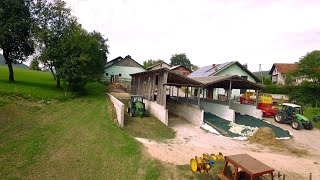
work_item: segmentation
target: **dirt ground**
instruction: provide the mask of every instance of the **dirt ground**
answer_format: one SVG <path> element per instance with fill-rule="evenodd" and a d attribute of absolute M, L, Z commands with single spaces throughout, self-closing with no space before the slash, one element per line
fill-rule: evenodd
<path fill-rule="evenodd" d="M 309 174 L 312 173 L 313 179 L 320 179 L 320 153 L 318 150 L 320 147 L 320 131 L 315 129 L 311 131 L 307 130 L 302 130 L 298 131 L 294 130 L 288 125 L 276 124 L 285 129 L 290 130 L 293 134 L 294 138 L 289 141 L 292 147 L 307 149 L 309 153 L 300 157 L 297 155 L 283 150 L 281 151 L 269 148 L 261 145 L 251 144 L 247 141 L 243 141 L 233 140 L 229 138 L 208 133 L 201 129 L 174 115 L 170 114 L 169 117 L 169 126 L 176 131 L 176 138 L 166 142 L 157 142 L 146 139 L 136 138 L 139 141 L 143 143 L 147 150 L 151 155 L 159 160 L 179 165 L 189 164 L 190 159 L 196 156 L 200 156 L 204 153 L 217 153 L 221 152 L 225 155 L 231 155 L 235 154 L 246 153 L 274 168 L 276 173 L 279 171 L 283 174 L 286 174 L 286 179 L 309 179 Z M 272 122 L 275 121 L 268 119 Z"/>

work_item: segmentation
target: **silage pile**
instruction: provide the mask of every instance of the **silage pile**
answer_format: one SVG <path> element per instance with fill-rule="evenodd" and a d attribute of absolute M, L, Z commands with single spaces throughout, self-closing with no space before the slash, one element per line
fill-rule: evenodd
<path fill-rule="evenodd" d="M 237 135 L 245 137 L 251 136 L 259 129 L 256 127 L 247 126 L 234 123 L 235 122 L 230 122 L 229 127 L 230 125 L 229 131 L 235 134 L 239 134 Z"/>
<path fill-rule="evenodd" d="M 272 129 L 268 127 L 261 127 L 253 134 L 254 135 L 249 138 L 250 142 L 259 143 L 259 144 L 275 146 L 278 146 L 282 143 L 279 141 L 277 141 L 276 136 Z"/>

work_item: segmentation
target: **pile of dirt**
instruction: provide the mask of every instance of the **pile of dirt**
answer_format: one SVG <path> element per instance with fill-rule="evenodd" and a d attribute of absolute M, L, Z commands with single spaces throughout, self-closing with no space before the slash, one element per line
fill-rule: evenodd
<path fill-rule="evenodd" d="M 249 139 L 250 142 L 257 143 L 270 146 L 281 146 L 282 143 L 276 139 L 276 136 L 272 129 L 269 127 L 260 127 Z"/>
<path fill-rule="evenodd" d="M 125 92 L 128 90 L 121 85 L 122 84 L 116 83 L 108 83 L 107 86 L 107 88 L 109 92 L 114 92 L 112 91 L 117 92 Z"/>

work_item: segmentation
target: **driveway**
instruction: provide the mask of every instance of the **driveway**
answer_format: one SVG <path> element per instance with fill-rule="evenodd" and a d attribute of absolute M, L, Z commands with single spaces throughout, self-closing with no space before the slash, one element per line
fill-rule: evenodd
<path fill-rule="evenodd" d="M 320 141 L 316 139 L 320 134 L 319 130 L 307 131 L 304 130 L 300 131 L 291 131 L 290 126 L 286 127 L 283 124 L 283 128 L 288 128 L 294 135 L 294 140 L 290 140 L 295 146 L 303 148 L 307 148 L 311 154 L 301 157 L 299 157 L 294 154 L 284 151 L 273 150 L 265 146 L 255 144 L 251 144 L 247 141 L 241 141 L 233 140 L 227 137 L 215 135 L 207 132 L 189 123 L 185 120 L 179 117 L 169 114 L 169 127 L 173 128 L 176 132 L 176 138 L 166 142 L 157 142 L 146 139 L 138 138 L 136 139 L 143 143 L 149 153 L 154 157 L 163 161 L 179 165 L 189 164 L 190 159 L 196 156 L 200 156 L 204 153 L 217 153 L 221 152 L 225 155 L 230 155 L 243 153 L 247 153 L 265 163 L 276 169 L 276 172 L 286 173 L 286 179 L 309 179 L 309 173 L 312 173 L 314 179 L 320 179 L 320 153 L 315 149 L 320 149 Z"/>

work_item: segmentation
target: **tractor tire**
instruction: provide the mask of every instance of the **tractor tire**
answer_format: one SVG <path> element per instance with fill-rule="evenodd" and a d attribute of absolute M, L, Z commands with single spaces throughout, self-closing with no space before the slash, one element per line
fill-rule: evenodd
<path fill-rule="evenodd" d="M 314 128 L 314 124 L 313 121 L 310 120 L 309 123 L 305 123 L 304 122 L 303 127 L 308 130 L 312 130 Z"/>
<path fill-rule="evenodd" d="M 283 112 L 277 112 L 274 117 L 275 122 L 280 123 L 284 123 L 285 121 L 285 116 Z"/>
<path fill-rule="evenodd" d="M 300 130 L 303 126 L 301 122 L 300 121 L 295 119 L 295 121 L 294 119 L 292 123 L 291 124 L 292 128 L 296 130 Z"/>
<path fill-rule="evenodd" d="M 132 109 L 129 113 L 130 116 L 133 117 L 135 116 L 135 111 L 133 110 Z"/>

